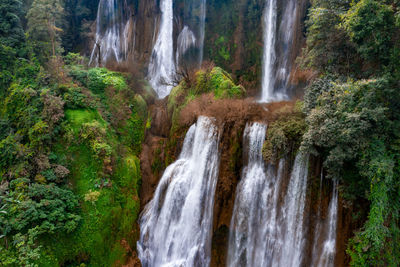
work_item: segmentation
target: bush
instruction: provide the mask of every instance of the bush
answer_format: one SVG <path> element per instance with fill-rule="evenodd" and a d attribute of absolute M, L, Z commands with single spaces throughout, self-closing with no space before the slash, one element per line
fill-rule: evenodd
<path fill-rule="evenodd" d="M 267 136 L 263 146 L 263 157 L 265 161 L 269 162 L 273 162 L 283 157 L 288 156 L 294 156 L 297 152 L 300 146 L 303 135 L 305 132 L 307 127 L 305 121 L 305 117 L 302 113 L 299 108 L 291 110 L 284 107 L 281 111 L 276 111 L 278 112 L 277 119 L 268 125 Z"/>
<path fill-rule="evenodd" d="M 14 233 L 25 233 L 32 228 L 37 227 L 40 234 L 48 233 L 53 234 L 59 232 L 64 232 L 71 233 L 77 226 L 80 218 L 77 214 L 78 201 L 72 191 L 61 188 L 53 184 L 46 185 L 33 183 L 35 184 L 23 187 L 23 190 L 16 188 L 11 188 L 10 198 L 12 199 L 12 204 L 7 207 L 6 221 L 8 225 L 9 232 Z"/>
<path fill-rule="evenodd" d="M 97 94 L 102 94 L 107 87 L 111 86 L 118 91 L 127 89 L 127 85 L 125 80 L 121 74 L 117 73 L 111 72 L 104 68 L 93 68 L 89 70 L 88 75 L 88 88 L 93 92 Z"/>

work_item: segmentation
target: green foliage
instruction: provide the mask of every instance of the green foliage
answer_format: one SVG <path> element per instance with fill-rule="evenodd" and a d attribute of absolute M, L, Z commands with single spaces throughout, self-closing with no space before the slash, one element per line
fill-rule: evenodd
<path fill-rule="evenodd" d="M 22 3 L 18 0 L 3 0 L 0 5 L 0 45 L 16 48 L 22 46 L 24 42 L 24 32 L 21 25 L 20 18 L 22 14 Z"/>
<path fill-rule="evenodd" d="M 302 64 L 306 67 L 315 69 L 321 72 L 337 72 L 341 74 L 348 74 L 351 69 L 357 68 L 357 61 L 354 56 L 354 50 L 353 46 L 349 41 L 345 31 L 340 27 L 341 17 L 349 7 L 351 0 L 317 0 L 312 2 L 312 5 L 309 10 L 308 19 L 306 20 L 307 32 L 307 47 L 303 50 Z"/>
<path fill-rule="evenodd" d="M 224 37 L 225 36 L 220 36 L 215 42 L 216 50 L 217 48 L 218 54 L 219 56 L 226 61 L 229 61 L 230 59 L 230 52 L 229 52 L 227 47 L 226 40 Z"/>
<path fill-rule="evenodd" d="M 38 184 L 26 185 L 16 184 L 17 188 L 13 188 L 14 185 L 10 185 L 12 190 L 8 197 L 12 199 L 11 203 L 7 207 L 5 219 L 8 230 L 5 234 L 14 233 L 26 233 L 29 229 L 37 227 L 38 234 L 48 233 L 65 232 L 69 233 L 75 230 L 80 218 L 76 213 L 78 202 L 75 195 L 69 190 L 63 189 L 53 184 L 45 185 Z"/>
<path fill-rule="evenodd" d="M 302 148 L 315 153 L 320 153 L 325 159 L 324 165 L 330 177 L 334 177 L 340 179 L 344 185 L 342 189 L 343 195 L 354 201 L 358 199 L 367 199 L 370 203 L 368 219 L 361 230 L 350 242 L 348 252 L 352 259 L 351 266 L 397 266 L 399 257 L 399 223 L 400 204 L 398 196 L 399 184 L 399 163 L 400 155 L 398 147 L 392 144 L 399 138 L 398 134 L 399 124 L 396 108 L 399 94 L 390 78 L 382 78 L 377 80 L 364 80 L 355 82 L 337 83 L 327 80 L 316 80 L 315 85 L 311 85 L 305 99 L 308 115 L 306 119 L 308 128 L 303 140 Z"/>
<path fill-rule="evenodd" d="M 382 1 L 370 0 L 361 0 L 354 4 L 344 16 L 344 26 L 352 40 L 357 46 L 357 50 L 364 59 L 367 60 L 373 64 L 380 63 L 387 63 L 390 58 L 391 50 L 395 29 L 395 21 L 393 9 L 392 5 L 383 4 Z"/>
<path fill-rule="evenodd" d="M 207 88 L 213 91 L 216 98 L 236 98 L 242 96 L 244 92 L 244 88 L 239 85 L 235 85 L 235 84 L 229 74 L 217 66 L 216 68 L 213 68 L 208 76 Z"/>
<path fill-rule="evenodd" d="M 66 108 L 71 109 L 80 109 L 88 107 L 91 108 L 95 109 L 96 107 L 96 102 L 92 100 L 92 99 L 88 97 L 88 94 L 84 94 L 84 92 L 82 88 L 73 86 L 69 87 L 68 85 L 67 89 L 67 93 L 66 91 L 63 97 L 64 102 L 65 100 Z"/>
<path fill-rule="evenodd" d="M 308 115 L 311 111 L 313 109 L 317 106 L 319 97 L 322 93 L 329 92 L 333 89 L 334 84 L 331 78 L 327 77 L 322 77 L 315 80 L 307 87 L 305 91 L 304 102 L 304 112 Z"/>
<path fill-rule="evenodd" d="M 12 74 L 15 60 L 16 52 L 15 50 L 2 44 L 0 44 L 0 59 L 1 57 L 0 64 L 0 98 L 2 98 L 4 94 L 12 80 Z"/>
<path fill-rule="evenodd" d="M 27 34 L 29 39 L 32 43 L 38 55 L 44 60 L 48 59 L 50 55 L 55 56 L 61 48 L 59 44 L 61 28 L 60 27 L 61 20 L 64 10 L 60 0 L 34 0 L 27 14 L 27 27 L 28 25 Z"/>
<path fill-rule="evenodd" d="M 16 53 L 13 48 L 2 46 L 0 51 L 6 56 L 0 58 L 0 66 L 9 72 L 1 72 L 3 78 L 0 107 L 0 265 L 23 266 L 54 266 L 85 263 L 94 266 L 111 265 L 125 257 L 127 253 L 120 243 L 122 239 L 128 240 L 130 246 L 134 248 L 136 237 L 133 231 L 139 211 L 140 164 L 137 156 L 141 148 L 148 115 L 146 102 L 139 96 L 134 96 L 129 92 L 125 77 L 120 74 L 103 69 L 86 70 L 79 55 L 71 53 L 64 58 L 69 65 L 59 67 L 60 76 L 53 76 L 34 59 L 15 59 Z M 117 124 L 113 124 L 113 115 L 120 108 L 122 114 Z M 91 85 L 98 96 L 90 91 L 87 85 Z"/>
<path fill-rule="evenodd" d="M 214 93 L 215 98 L 219 99 L 222 98 L 238 98 L 242 96 L 245 91 L 243 87 L 239 85 L 236 85 L 229 74 L 221 68 L 215 67 L 210 70 L 201 70 L 197 72 L 195 76 L 195 80 L 192 88 L 189 88 L 189 93 L 192 93 L 194 95 L 198 95 L 203 93 L 212 92 Z M 177 90 L 172 97 L 175 98 L 178 93 Z M 186 83 L 180 86 L 187 87 Z"/>
<path fill-rule="evenodd" d="M 304 145 L 308 147 L 322 147 L 327 148 L 330 152 L 327 156 L 325 164 L 331 172 L 331 175 L 338 175 L 345 161 L 354 159 L 359 151 L 363 149 L 372 133 L 378 133 L 386 127 L 387 120 L 385 115 L 386 107 L 378 104 L 383 102 L 384 97 L 384 92 L 388 86 L 387 81 L 383 80 L 352 82 L 344 84 L 336 84 L 330 91 L 322 92 L 318 99 L 318 106 L 312 110 L 307 118 L 307 122 L 309 129 L 304 138 Z"/>
<path fill-rule="evenodd" d="M 264 143 L 262 152 L 264 160 L 268 162 L 273 162 L 276 160 L 286 156 L 294 156 L 299 148 L 301 141 L 303 135 L 306 130 L 306 125 L 304 116 L 300 110 L 292 109 L 288 107 L 283 107 L 281 110 L 277 111 L 277 119 L 268 125 L 267 137 Z"/>
<path fill-rule="evenodd" d="M 124 78 L 123 78 L 121 74 L 113 72 L 111 72 L 104 68 L 93 68 L 88 71 L 88 88 L 93 92 L 97 94 L 99 94 L 103 93 L 106 88 L 106 87 L 111 86 L 114 88 L 118 91 L 127 89 L 127 85 Z"/>
<path fill-rule="evenodd" d="M 69 167 L 71 171 L 71 177 L 74 182 L 75 193 L 83 200 L 87 200 L 82 204 L 82 222 L 79 228 L 72 235 L 59 237 L 63 245 L 51 246 L 50 254 L 61 262 L 68 261 L 77 263 L 84 263 L 96 266 L 101 265 L 112 265 L 116 260 L 124 258 L 125 252 L 119 243 L 123 237 L 133 246 L 136 237 L 132 236 L 132 230 L 139 214 L 139 204 L 138 193 L 140 182 L 140 163 L 135 154 L 116 152 L 120 148 L 128 149 L 130 144 L 118 142 L 128 139 L 116 136 L 114 132 L 97 111 L 83 110 L 66 110 L 66 116 L 68 123 L 66 127 L 71 129 L 69 133 L 73 136 L 65 141 L 70 145 L 66 152 L 61 145 L 58 152 L 60 157 L 74 158 Z M 93 142 L 109 147 L 108 156 L 113 158 L 117 163 L 111 167 L 109 161 L 99 158 L 96 150 L 92 149 Z M 140 103 L 140 96 L 133 104 L 136 108 L 134 114 L 147 113 L 145 103 Z M 144 124 L 135 131 L 144 131 Z M 106 175 L 110 166 L 113 170 L 110 175 Z M 78 260 L 83 252 L 85 259 Z M 122 134 L 130 135 L 129 130 Z M 66 248 L 65 243 L 69 244 Z"/>
<path fill-rule="evenodd" d="M 36 241 L 38 234 L 38 227 L 34 228 L 29 230 L 27 234 L 23 235 L 24 234 L 19 233 L 14 236 L 12 241 L 14 245 L 14 248 L 10 250 L 7 250 L 0 246 L 0 264 L 4 266 L 18 266 L 35 267 L 39 267 L 35 262 L 40 258 L 40 254 L 41 246 L 37 245 Z"/>
<path fill-rule="evenodd" d="M 349 247 L 347 251 L 352 259 L 351 266 L 364 266 L 368 265 L 377 266 L 398 266 L 400 262 L 398 255 L 400 255 L 399 214 L 400 205 L 399 196 L 400 183 L 395 172 L 395 166 L 394 155 L 386 149 L 382 141 L 376 139 L 371 143 L 369 149 L 363 154 L 363 160 L 366 164 L 362 165 L 361 173 L 371 178 L 371 185 L 369 197 L 371 204 L 368 219 L 363 228 L 350 242 Z"/>

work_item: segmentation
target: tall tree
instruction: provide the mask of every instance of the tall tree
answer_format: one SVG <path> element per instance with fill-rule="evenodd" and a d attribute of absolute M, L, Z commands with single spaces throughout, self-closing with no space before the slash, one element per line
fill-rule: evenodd
<path fill-rule="evenodd" d="M 28 28 L 27 32 L 30 40 L 34 42 L 35 47 L 41 49 L 42 54 L 44 52 L 51 51 L 51 55 L 55 56 L 58 48 L 59 48 L 59 43 L 60 33 L 63 31 L 60 27 L 63 14 L 64 10 L 60 0 L 34 0 L 30 9 L 27 15 L 28 24 Z"/>

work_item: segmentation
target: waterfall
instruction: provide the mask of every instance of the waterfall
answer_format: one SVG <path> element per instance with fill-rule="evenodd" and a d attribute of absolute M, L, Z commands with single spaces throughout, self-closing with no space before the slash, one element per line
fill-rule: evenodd
<path fill-rule="evenodd" d="M 242 173 L 242 178 L 237 188 L 233 214 L 230 228 L 227 266 L 267 266 L 271 260 L 273 248 L 276 242 L 277 214 L 280 183 L 283 173 L 284 160 L 280 162 L 276 177 L 276 169 L 271 165 L 265 168 L 262 156 L 262 148 L 265 138 L 266 126 L 258 123 L 246 125 L 244 136 L 244 145 L 247 149 L 247 154 L 248 161 Z"/>
<path fill-rule="evenodd" d="M 281 230 L 280 235 L 282 237 L 282 245 L 281 250 L 278 254 L 279 256 L 274 258 L 275 266 L 301 266 L 302 260 L 304 241 L 304 212 L 306 199 L 308 168 L 309 157 L 299 153 L 296 157 L 291 176 L 283 207 L 282 208 L 281 220 L 283 227 Z"/>
<path fill-rule="evenodd" d="M 334 182 L 332 197 L 329 204 L 328 218 L 326 220 L 324 227 L 325 237 L 322 243 L 322 248 L 320 247 L 321 241 L 315 242 L 313 248 L 313 266 L 324 267 L 334 267 L 334 259 L 336 251 L 336 242 L 337 226 L 338 204 L 338 196 L 337 181 Z M 323 225 L 320 222 L 319 225 Z"/>
<path fill-rule="evenodd" d="M 293 46 L 293 36 L 295 33 L 295 27 L 297 11 L 297 6 L 296 1 L 292 0 L 288 0 L 281 22 L 279 29 L 279 45 L 280 51 L 279 60 L 277 60 L 277 68 L 275 88 L 276 94 L 276 98 L 287 99 L 289 98 L 288 93 L 291 68 L 291 61 Z"/>
<path fill-rule="evenodd" d="M 147 204 L 140 218 L 140 227 L 141 233 L 138 245 L 139 257 L 144 267 L 159 266 L 208 266 L 210 262 L 212 216 L 215 191 L 218 173 L 219 157 L 218 147 L 219 139 L 219 134 L 213 119 L 205 117 L 199 117 L 197 123 L 190 127 L 186 135 L 181 153 L 178 160 L 169 166 L 165 171 L 157 187 L 153 200 Z"/>
<path fill-rule="evenodd" d="M 277 97 L 274 94 L 275 81 L 274 68 L 276 58 L 275 43 L 276 39 L 277 9 L 276 0 L 267 0 L 266 6 L 264 11 L 263 20 L 264 37 L 263 64 L 262 87 L 262 92 L 261 101 L 268 102 L 273 100 Z"/>
<path fill-rule="evenodd" d="M 184 27 L 178 36 L 175 62 L 178 69 L 185 71 L 191 68 L 200 68 L 203 60 L 204 41 L 205 31 L 206 5 L 206 0 L 189 0 L 185 2 L 183 18 Z"/>
<path fill-rule="evenodd" d="M 128 30 L 129 24 L 128 16 L 123 11 L 127 10 L 126 3 L 119 0 L 100 0 L 96 20 L 96 32 L 95 41 L 90 58 L 89 65 L 93 64 L 98 66 L 100 60 L 102 65 L 111 60 L 114 60 L 119 63 L 127 58 L 128 44 L 126 38 Z"/>
<path fill-rule="evenodd" d="M 173 0 L 160 0 L 161 20 L 159 31 L 151 57 L 148 70 L 149 80 L 153 88 L 157 93 L 159 98 L 164 98 L 169 94 L 173 86 L 172 86 L 176 73 L 174 58 L 173 23 Z"/>
<path fill-rule="evenodd" d="M 180 60 L 180 59 L 190 48 L 195 46 L 197 41 L 195 36 L 193 32 L 190 30 L 188 26 L 184 26 L 183 30 L 181 32 L 178 37 L 177 42 L 176 61 L 179 66 Z"/>
<path fill-rule="evenodd" d="M 262 91 L 260 102 L 268 102 L 279 101 L 288 99 L 289 83 L 291 67 L 291 58 L 295 21 L 297 10 L 297 5 L 295 0 L 287 0 L 287 6 L 282 8 L 284 11 L 279 22 L 278 20 L 277 11 L 277 0 L 267 0 L 263 16 L 263 28 L 264 32 L 263 39 L 264 43 L 263 58 Z"/>
<path fill-rule="evenodd" d="M 243 170 L 242 178 L 237 188 L 233 214 L 230 229 L 227 266 L 247 266 L 251 267 L 278 266 L 300 266 L 304 247 L 304 233 L 303 220 L 306 198 L 308 167 L 308 156 L 299 153 L 296 157 L 289 183 L 282 207 L 280 207 L 280 196 L 283 186 L 285 160 L 280 160 L 277 171 L 273 165 L 265 166 L 262 157 L 262 148 L 265 138 L 266 125 L 255 123 L 246 125 L 244 136 L 244 146 L 248 149 L 247 164 Z"/>
<path fill-rule="evenodd" d="M 323 198 L 323 179 L 324 177 L 323 172 L 323 168 L 321 168 L 320 180 L 319 185 L 319 192 L 317 206 L 318 208 L 316 217 L 318 220 L 315 227 L 313 239 L 312 259 L 312 263 L 314 267 L 318 259 L 320 251 L 318 250 L 321 239 L 323 227 L 323 223 L 321 221 L 321 213 L 323 208 L 322 204 Z"/>

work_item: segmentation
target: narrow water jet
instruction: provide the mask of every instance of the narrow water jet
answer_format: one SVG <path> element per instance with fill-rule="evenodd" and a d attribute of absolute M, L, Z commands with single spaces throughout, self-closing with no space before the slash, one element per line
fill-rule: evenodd
<path fill-rule="evenodd" d="M 203 61 L 204 51 L 204 47 L 205 29 L 206 11 L 206 0 L 201 0 L 200 17 L 200 22 L 199 29 L 200 27 L 199 36 L 198 40 L 199 39 L 198 43 L 199 49 L 199 65 L 200 67 Z"/>
<path fill-rule="evenodd" d="M 337 181 L 334 181 L 332 196 L 329 205 L 329 209 L 328 216 L 324 224 L 324 228 L 325 235 L 322 241 L 322 248 L 321 246 L 321 242 L 315 243 L 313 247 L 313 266 L 320 267 L 333 267 L 336 250 L 337 225 L 338 205 L 338 185 Z"/>
<path fill-rule="evenodd" d="M 174 58 L 173 22 L 173 0 L 160 0 L 161 20 L 158 34 L 152 53 L 148 69 L 148 73 L 149 81 L 159 98 L 163 98 L 168 96 L 173 86 L 173 81 L 176 74 L 176 70 Z"/>
<path fill-rule="evenodd" d="M 219 132 L 213 119 L 205 117 L 199 117 L 197 123 L 191 126 L 186 135 L 181 153 L 178 160 L 169 166 L 165 171 L 157 187 L 153 200 L 147 204 L 140 218 L 140 228 L 141 232 L 140 239 L 137 245 L 140 259 L 143 267 L 172 266 L 206 266 L 210 265 L 211 249 L 211 230 L 212 226 L 214 197 L 218 174 L 219 160 L 218 144 L 219 140 Z"/>
<path fill-rule="evenodd" d="M 294 27 L 296 22 L 297 4 L 295 0 L 291 0 L 285 1 L 286 6 L 281 7 L 283 11 L 278 22 L 278 2 L 275 0 L 266 0 L 266 5 L 263 16 L 263 42 L 264 40 L 262 75 L 262 90 L 260 102 L 272 102 L 285 100 L 289 99 L 289 92 L 290 88 L 289 83 L 290 77 L 293 46 L 293 37 L 295 33 Z"/>
<path fill-rule="evenodd" d="M 205 29 L 206 11 L 206 0 L 185 0 L 185 5 L 183 15 L 183 24 L 184 26 L 181 34 L 185 33 L 188 29 L 194 34 L 195 40 L 193 38 L 187 38 L 187 40 L 192 40 L 190 48 L 186 49 L 184 53 L 181 53 L 180 58 L 182 58 L 186 52 L 190 50 L 190 54 L 185 57 L 185 61 L 181 62 L 175 61 L 179 67 L 185 67 L 190 63 L 191 67 L 198 68 L 201 66 L 203 60 L 204 48 Z M 179 48 L 179 39 L 178 41 L 178 50 Z M 186 36 L 190 37 L 191 36 L 186 34 Z"/>

